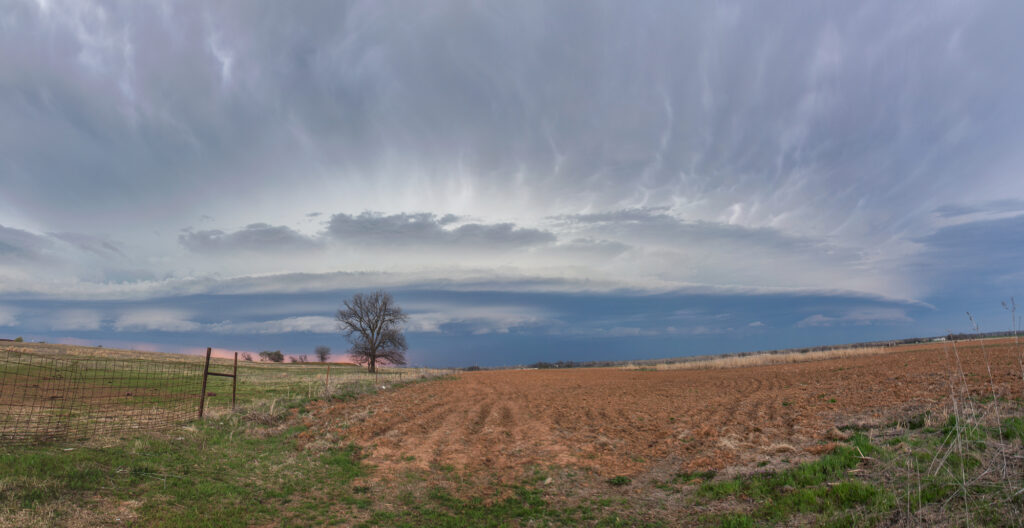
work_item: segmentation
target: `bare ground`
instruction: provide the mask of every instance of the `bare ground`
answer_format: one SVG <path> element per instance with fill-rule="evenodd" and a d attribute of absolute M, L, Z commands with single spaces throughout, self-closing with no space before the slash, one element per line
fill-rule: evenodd
<path fill-rule="evenodd" d="M 518 480 L 526 469 L 539 465 L 585 468 L 603 476 L 647 474 L 674 471 L 719 470 L 742 471 L 746 468 L 805 458 L 827 451 L 845 435 L 836 428 L 851 424 L 876 425 L 926 410 L 940 410 L 949 402 L 950 379 L 958 369 L 956 356 L 948 343 L 896 347 L 892 353 L 802 363 L 713 370 L 637 371 L 609 369 L 507 370 L 460 374 L 459 378 L 415 385 L 348 402 L 313 405 L 304 439 L 311 442 L 328 433 L 368 447 L 369 462 L 381 468 L 381 477 L 406 469 L 446 466 L 473 471 L 482 470 L 502 481 Z M 979 397 L 990 393 L 985 354 L 989 357 L 994 385 L 1002 397 L 1020 397 L 1024 383 L 1013 341 L 988 341 L 957 344 L 960 360 L 970 391 Z"/>

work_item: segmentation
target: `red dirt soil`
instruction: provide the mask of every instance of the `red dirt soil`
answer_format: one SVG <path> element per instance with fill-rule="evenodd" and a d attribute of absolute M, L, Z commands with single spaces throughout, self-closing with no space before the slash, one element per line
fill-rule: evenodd
<path fill-rule="evenodd" d="M 928 409 L 944 412 L 950 400 L 952 376 L 958 371 L 952 347 L 941 343 L 900 347 L 888 354 L 779 365 L 709 370 L 640 371 L 610 369 L 508 370 L 461 373 L 458 378 L 422 383 L 352 401 L 314 406 L 303 438 L 310 442 L 328 432 L 367 447 L 371 462 L 386 470 L 442 464 L 469 470 L 488 470 L 511 479 L 532 464 L 586 466 L 605 476 L 636 474 L 658 464 L 671 464 L 675 470 L 721 469 L 779 457 L 796 458 L 827 451 L 840 436 L 835 427 L 856 422 L 880 424 Z M 1001 397 L 1020 397 L 1024 383 L 1013 341 L 986 341 L 984 351 L 979 342 L 957 344 L 968 387 L 975 396 L 992 394 L 984 355 L 989 356 L 995 386 Z"/>

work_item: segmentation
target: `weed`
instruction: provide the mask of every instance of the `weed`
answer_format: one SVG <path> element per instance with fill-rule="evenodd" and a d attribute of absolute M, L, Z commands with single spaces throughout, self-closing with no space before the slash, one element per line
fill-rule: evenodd
<path fill-rule="evenodd" d="M 613 486 L 624 486 L 629 484 L 632 482 L 631 478 L 624 476 L 616 476 L 607 480 L 607 483 Z"/>
<path fill-rule="evenodd" d="M 877 453 L 879 448 L 870 443 L 866 436 L 858 434 L 851 439 L 849 446 L 840 446 L 819 460 L 808 462 L 778 473 L 769 473 L 705 483 L 697 490 L 700 496 L 718 500 L 732 496 L 740 496 L 754 500 L 761 506 L 749 516 L 730 517 L 722 522 L 741 523 L 758 519 L 773 523 L 778 522 L 798 513 L 812 513 L 828 515 L 854 508 L 865 508 L 871 512 L 881 513 L 893 509 L 894 495 L 870 483 L 849 479 L 848 471 L 856 467 L 863 457 Z M 743 527 L 749 524 L 730 524 Z"/>
<path fill-rule="evenodd" d="M 1003 439 L 1009 440 L 1013 440 L 1015 439 L 1024 442 L 1024 420 L 1020 417 L 1011 417 L 1003 420 L 1001 435 Z"/>

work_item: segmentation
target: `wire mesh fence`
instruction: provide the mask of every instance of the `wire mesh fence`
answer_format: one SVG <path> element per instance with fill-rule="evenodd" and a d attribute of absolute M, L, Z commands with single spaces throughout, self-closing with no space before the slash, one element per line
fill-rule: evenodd
<path fill-rule="evenodd" d="M 10 350 L 0 350 L 0 443 L 21 443 L 84 439 L 136 430 L 151 430 L 169 427 L 196 417 L 203 375 L 203 365 L 194 363 L 120 359 L 55 357 Z"/>

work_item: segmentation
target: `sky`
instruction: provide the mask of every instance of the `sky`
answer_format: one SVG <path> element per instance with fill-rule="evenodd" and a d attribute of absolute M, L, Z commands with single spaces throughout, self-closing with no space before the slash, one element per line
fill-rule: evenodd
<path fill-rule="evenodd" d="M 1024 69 L 1020 61 L 1024 3 L 1012 1 L 576 2 L 492 1 L 122 2 L 0 1 L 0 337 L 194 353 L 205 348 L 311 354 L 318 344 L 346 351 L 333 314 L 351 294 L 384 288 L 406 312 L 409 364 L 439 366 L 528 364 L 537 361 L 657 358 L 821 345 L 969 331 L 968 310 L 984 332 L 1010 329 L 1011 317 L 1000 303 L 1024 295 Z"/>

